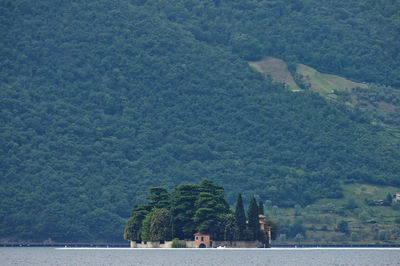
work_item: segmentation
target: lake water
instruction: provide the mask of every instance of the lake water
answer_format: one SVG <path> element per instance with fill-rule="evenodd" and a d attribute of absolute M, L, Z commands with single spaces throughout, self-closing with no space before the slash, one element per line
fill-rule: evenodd
<path fill-rule="evenodd" d="M 249 249 L 140 249 L 118 248 L 51 248 L 19 247 L 13 248 L 4 246 L 0 251 L 0 265 L 118 265 L 219 265 L 277 265 L 281 266 L 292 265 L 400 265 L 400 249 L 396 248 L 327 248 L 295 248 Z"/>

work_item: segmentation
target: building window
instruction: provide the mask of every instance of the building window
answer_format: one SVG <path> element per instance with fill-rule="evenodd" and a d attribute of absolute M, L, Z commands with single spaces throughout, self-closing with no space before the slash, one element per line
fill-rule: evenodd
<path fill-rule="evenodd" d="M 196 240 L 198 240 L 198 236 L 196 236 Z"/>
<path fill-rule="evenodd" d="M 201 241 L 204 241 L 204 237 L 201 237 Z"/>

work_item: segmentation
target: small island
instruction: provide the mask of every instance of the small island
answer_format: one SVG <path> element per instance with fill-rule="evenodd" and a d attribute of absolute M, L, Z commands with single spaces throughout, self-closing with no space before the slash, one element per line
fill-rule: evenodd
<path fill-rule="evenodd" d="M 275 239 L 279 227 L 274 222 L 265 220 L 264 209 L 262 201 L 257 204 L 256 199 L 252 196 L 247 213 L 247 219 L 245 212 L 241 194 L 239 192 L 234 210 L 230 209 L 229 205 L 224 198 L 224 190 L 222 186 L 215 185 L 212 181 L 205 179 L 199 184 L 186 184 L 178 186 L 170 193 L 163 187 L 152 187 L 147 198 L 150 202 L 139 205 L 135 205 L 132 211 L 132 215 L 128 220 L 125 228 L 124 239 L 131 241 L 131 248 L 211 248 L 226 247 L 247 248 L 270 247 L 271 239 Z"/>

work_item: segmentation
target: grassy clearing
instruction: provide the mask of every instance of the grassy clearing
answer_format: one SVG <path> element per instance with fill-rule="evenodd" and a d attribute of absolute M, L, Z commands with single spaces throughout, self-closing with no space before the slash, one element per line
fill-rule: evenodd
<path fill-rule="evenodd" d="M 344 78 L 336 75 L 328 74 L 321 73 L 316 70 L 312 68 L 302 64 L 298 64 L 296 70 L 298 74 L 302 75 L 305 82 L 311 85 L 311 89 L 319 93 L 326 94 L 332 94 L 335 90 L 342 91 L 347 91 L 352 88 L 359 87 L 363 88 L 367 88 L 367 85 L 365 84 L 354 82 Z"/>

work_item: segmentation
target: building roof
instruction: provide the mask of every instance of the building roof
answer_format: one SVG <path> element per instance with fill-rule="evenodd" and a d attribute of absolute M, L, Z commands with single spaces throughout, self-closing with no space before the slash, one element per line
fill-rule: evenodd
<path fill-rule="evenodd" d="M 195 236 L 200 236 L 200 235 L 204 236 L 208 236 L 211 234 L 198 232 L 193 235 Z"/>

